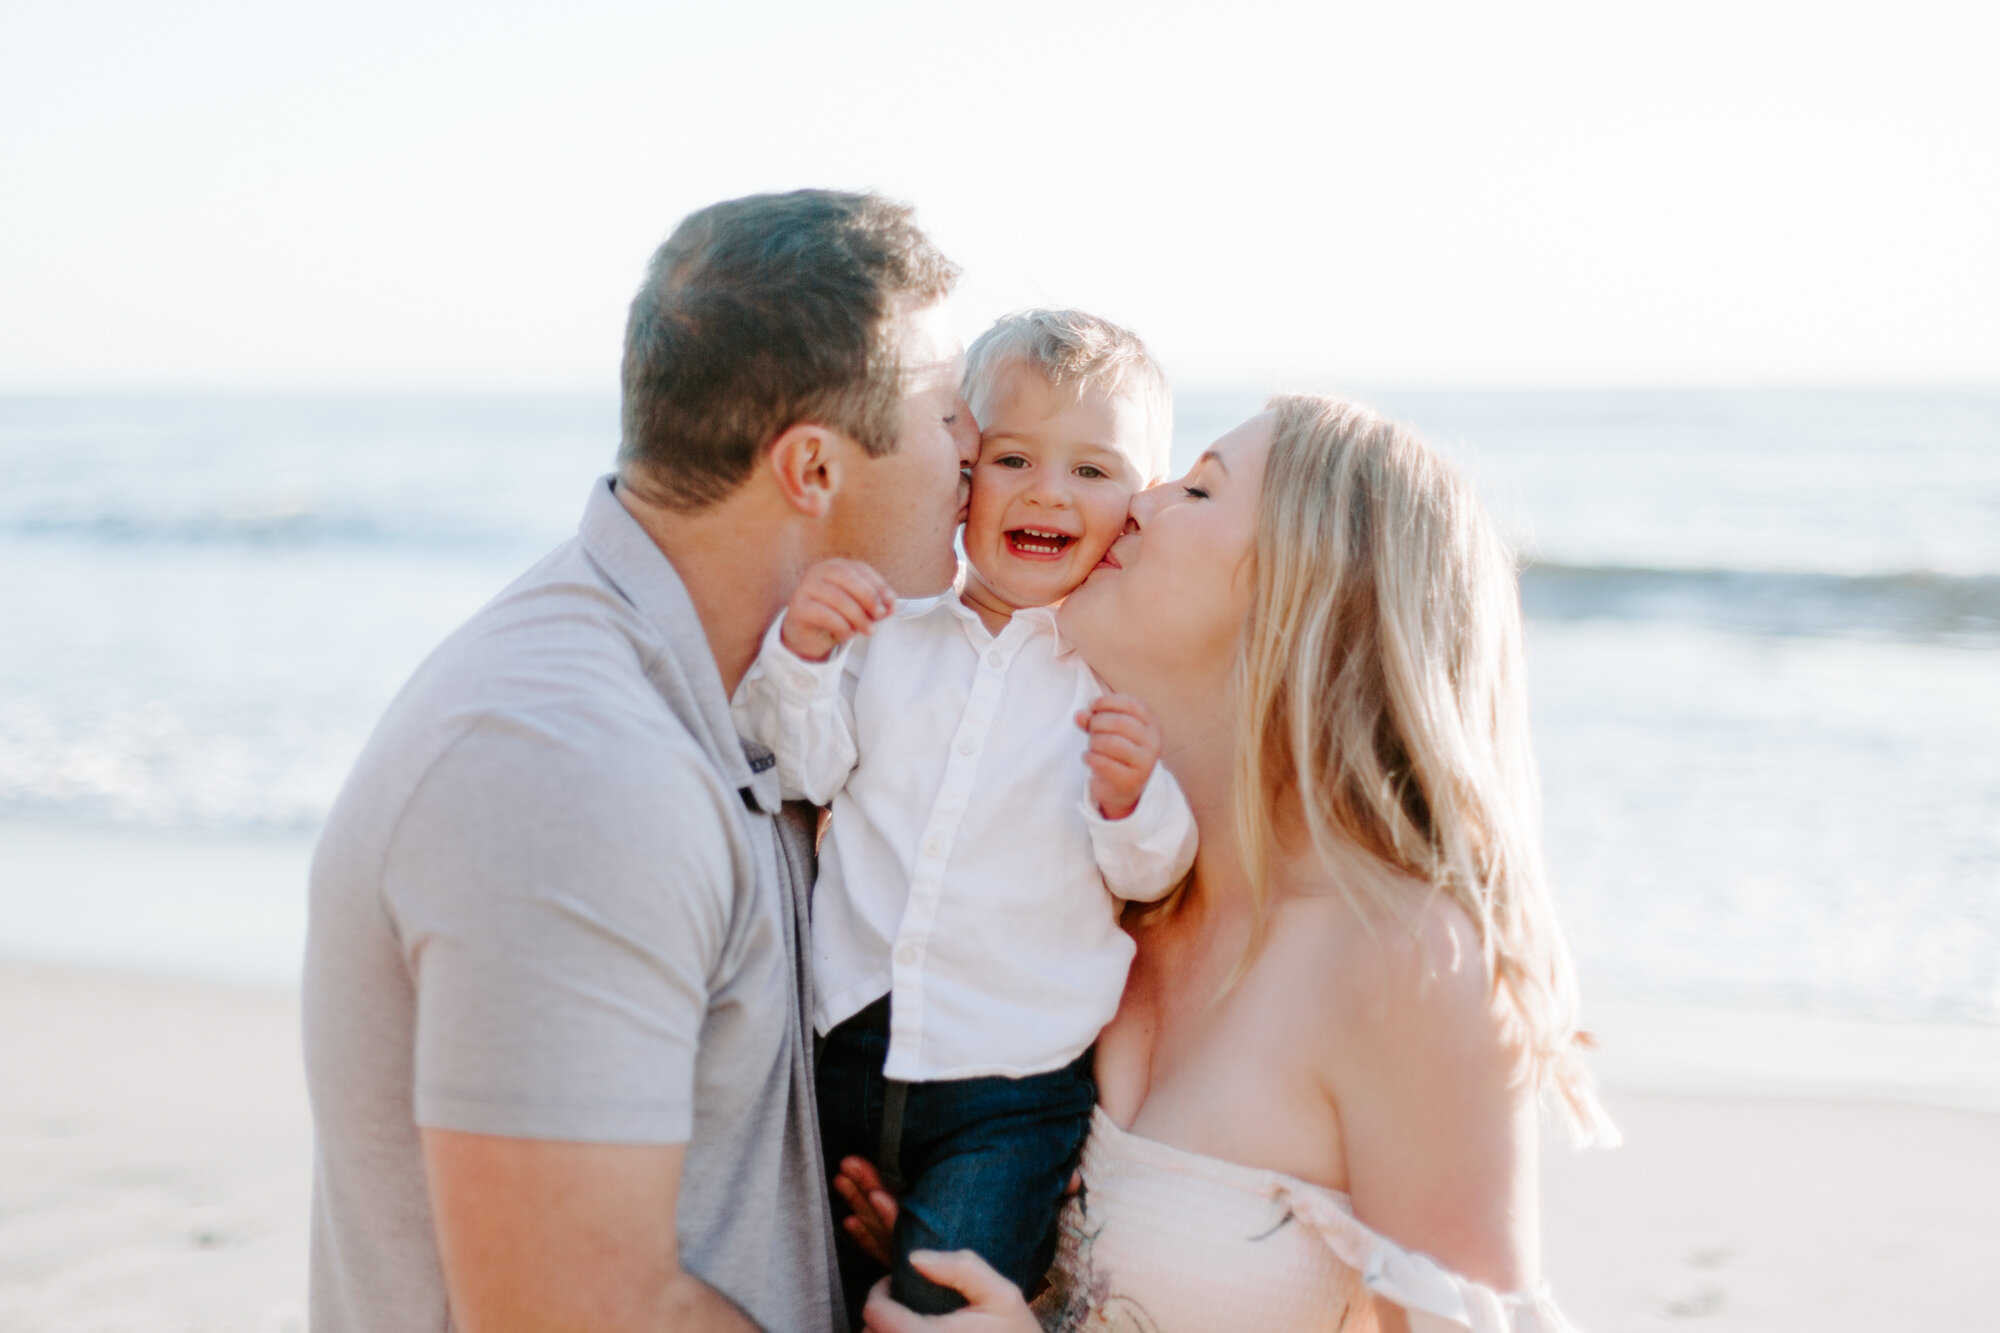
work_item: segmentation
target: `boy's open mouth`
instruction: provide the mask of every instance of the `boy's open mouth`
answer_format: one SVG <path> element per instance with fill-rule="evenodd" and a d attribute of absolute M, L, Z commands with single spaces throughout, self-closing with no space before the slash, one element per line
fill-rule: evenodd
<path fill-rule="evenodd" d="M 1030 528 L 1020 528 L 1006 531 L 1004 535 L 1010 553 L 1023 557 L 1052 559 L 1060 556 L 1077 539 L 1067 534 Z"/>

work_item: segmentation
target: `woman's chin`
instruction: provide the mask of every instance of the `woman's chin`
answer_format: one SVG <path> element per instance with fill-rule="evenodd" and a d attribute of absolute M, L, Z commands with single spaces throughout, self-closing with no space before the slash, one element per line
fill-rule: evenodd
<path fill-rule="evenodd" d="M 1099 577 L 1104 571 L 1104 566 L 1100 565 L 1070 592 L 1064 600 L 1063 605 L 1067 607 L 1089 600 L 1093 585 L 1101 586 Z"/>

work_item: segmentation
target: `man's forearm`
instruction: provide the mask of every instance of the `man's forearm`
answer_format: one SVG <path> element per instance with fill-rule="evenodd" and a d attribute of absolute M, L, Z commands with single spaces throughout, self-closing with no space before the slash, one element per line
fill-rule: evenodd
<path fill-rule="evenodd" d="M 561 1333 L 584 1328 L 594 1333 L 754 1333 L 758 1326 L 733 1301 L 681 1267 L 673 1224 L 685 1145 L 609 1145 L 521 1139 L 428 1129 L 423 1134 L 439 1247 L 454 1324 L 465 1333 Z"/>

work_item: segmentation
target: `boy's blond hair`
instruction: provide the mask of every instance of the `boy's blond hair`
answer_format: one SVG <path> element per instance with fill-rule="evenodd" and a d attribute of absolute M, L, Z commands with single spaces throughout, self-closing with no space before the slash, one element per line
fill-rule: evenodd
<path fill-rule="evenodd" d="M 1172 440 L 1172 396 L 1164 373 L 1137 335 L 1107 320 L 1075 309 L 1034 309 L 1006 315 L 977 338 L 968 351 L 964 396 L 983 430 L 1001 369 L 1010 364 L 1022 364 L 1041 374 L 1053 388 L 1078 395 L 1090 390 L 1131 396 L 1146 413 L 1146 450 L 1140 460 L 1143 484 L 1151 485 L 1168 475 Z"/>

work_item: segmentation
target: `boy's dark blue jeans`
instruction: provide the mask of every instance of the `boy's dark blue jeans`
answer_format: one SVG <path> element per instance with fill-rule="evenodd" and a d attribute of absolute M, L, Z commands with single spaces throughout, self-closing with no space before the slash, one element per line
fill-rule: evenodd
<path fill-rule="evenodd" d="M 965 1305 L 957 1291 L 931 1283 L 908 1265 L 910 1251 L 971 1249 L 1026 1292 L 1044 1275 L 1054 1255 L 1056 1218 L 1088 1130 L 1096 1095 L 1089 1050 L 1066 1068 L 1021 1078 L 987 1077 L 893 1085 L 882 1074 L 889 1044 L 887 997 L 830 1031 L 818 1056 L 817 1093 L 822 1143 L 828 1173 L 837 1173 L 843 1157 L 860 1156 L 873 1162 L 900 1196 L 891 1291 L 898 1301 L 921 1314 L 943 1314 Z M 837 1253 L 851 1324 L 858 1331 L 867 1292 L 885 1271 L 842 1231 L 837 1233 Z"/>

